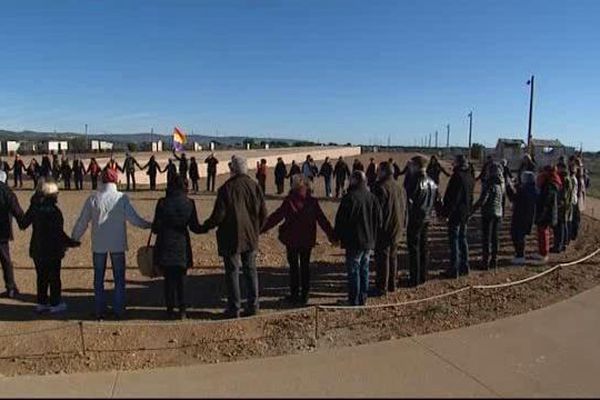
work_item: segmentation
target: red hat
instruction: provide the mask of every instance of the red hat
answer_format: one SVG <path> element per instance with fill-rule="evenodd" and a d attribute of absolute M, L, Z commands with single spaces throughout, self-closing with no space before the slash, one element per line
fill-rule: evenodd
<path fill-rule="evenodd" d="M 112 169 L 108 168 L 102 172 L 102 182 L 105 183 L 117 183 L 118 181 L 118 172 Z"/>

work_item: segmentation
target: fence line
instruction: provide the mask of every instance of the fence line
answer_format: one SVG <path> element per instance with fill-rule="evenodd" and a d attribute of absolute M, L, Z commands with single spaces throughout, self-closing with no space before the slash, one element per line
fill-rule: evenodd
<path fill-rule="evenodd" d="M 243 341 L 276 338 L 281 338 L 282 336 L 271 335 L 249 338 L 229 338 L 218 340 L 201 340 L 189 345 L 182 346 L 155 348 L 118 349 L 100 349 L 88 348 L 86 344 L 84 325 L 97 327 L 106 326 L 132 327 L 153 325 L 155 326 L 192 325 L 196 326 L 232 323 L 257 319 L 265 320 L 282 316 L 296 314 L 313 310 L 314 331 L 313 337 L 317 346 L 319 341 L 319 330 L 320 310 L 364 310 L 399 307 L 427 302 L 456 295 L 469 290 L 468 311 L 469 316 L 471 312 L 472 294 L 473 290 L 483 290 L 503 288 L 519 285 L 536 280 L 555 271 L 559 272 L 561 268 L 572 266 L 582 263 L 594 257 L 600 253 L 600 247 L 591 253 L 579 259 L 570 262 L 562 263 L 527 278 L 513 282 L 491 285 L 470 285 L 448 292 L 424 298 L 395 303 L 369 305 L 361 306 L 338 306 L 318 305 L 283 311 L 266 315 L 259 315 L 240 319 L 195 321 L 165 322 L 148 323 L 108 322 L 93 322 L 80 320 L 64 326 L 41 329 L 27 332 L 0 335 L 0 338 L 30 335 L 78 327 L 80 338 L 81 353 L 85 355 L 88 352 L 121 352 L 175 350 L 183 348 L 196 347 L 206 344 L 239 340 Z M 52 352 L 28 355 L 24 357 L 42 357 L 48 354 L 72 354 L 76 352 Z M 302 340 L 303 337 L 284 338 L 288 340 Z M 2 359 L 7 357 L 0 357 Z"/>

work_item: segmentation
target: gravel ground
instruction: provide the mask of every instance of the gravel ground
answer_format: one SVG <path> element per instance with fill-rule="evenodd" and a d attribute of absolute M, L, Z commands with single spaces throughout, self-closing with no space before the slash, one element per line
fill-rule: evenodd
<path fill-rule="evenodd" d="M 127 280 L 128 284 L 128 320 L 97 323 L 91 319 L 93 299 L 89 233 L 84 236 L 82 247 L 69 252 L 63 263 L 63 291 L 70 310 L 63 315 L 39 317 L 33 313 L 35 298 L 35 274 L 27 252 L 30 232 L 17 232 L 12 247 L 16 268 L 16 279 L 23 293 L 17 301 L 0 300 L 0 375 L 65 373 L 119 369 L 134 369 L 219 362 L 309 351 L 319 348 L 345 346 L 460 327 L 520 313 L 548 305 L 596 285 L 600 279 L 600 267 L 595 260 L 561 270 L 559 278 L 554 273 L 530 283 L 506 289 L 466 292 L 439 300 L 407 306 L 366 310 L 319 310 L 317 328 L 314 308 L 292 309 L 280 299 L 288 293 L 288 279 L 284 248 L 277 240 L 275 229 L 261 239 L 258 261 L 260 278 L 261 316 L 233 321 L 220 321 L 219 313 L 225 306 L 223 273 L 213 233 L 192 237 L 195 263 L 186 283 L 187 300 L 190 305 L 189 320 L 180 322 L 163 322 L 162 281 L 143 278 L 135 266 L 135 250 L 146 242 L 149 232 L 130 227 Z M 506 219 L 501 236 L 500 267 L 497 272 L 473 271 L 470 276 L 455 280 L 438 279 L 437 275 L 448 262 L 446 229 L 436 220 L 431 230 L 432 265 L 429 282 L 416 289 L 403 288 L 385 298 L 370 299 L 369 304 L 393 303 L 423 298 L 447 292 L 467 285 L 510 282 L 541 272 L 543 267 L 510 267 L 510 259 L 512 255 Z M 319 231 L 318 244 L 313 253 L 311 305 L 334 305 L 345 299 L 346 284 L 342 250 L 330 245 Z M 581 238 L 563 254 L 553 257 L 552 262 L 571 260 L 592 252 L 600 241 L 600 222 L 585 217 Z M 65 216 L 67 233 L 71 229 L 86 197 L 87 192 L 62 192 L 58 202 Z M 142 191 L 131 194 L 135 207 L 148 219 L 152 217 L 156 199 L 163 194 Z M 215 200 L 212 194 L 192 195 L 196 201 L 201 220 L 207 217 Z M 479 254 L 478 221 L 474 218 L 470 235 L 472 266 L 476 266 Z M 337 201 L 326 199 L 321 202 L 326 214 L 332 221 L 337 207 Z M 267 203 L 270 212 L 280 204 L 278 196 L 269 196 Z M 19 199 L 24 206 L 28 204 L 30 191 L 17 191 Z M 409 155 L 395 154 L 396 158 L 402 165 Z M 531 237 L 527 248 L 533 253 L 536 241 Z M 320 181 L 315 189 L 318 196 L 325 192 Z M 402 248 L 401 267 L 405 269 L 405 254 Z M 376 159 L 387 159 L 388 154 L 375 154 Z M 273 193 L 272 179 L 267 190 Z M 107 288 L 111 289 L 112 281 L 108 277 Z M 371 155 L 362 155 L 363 163 Z M 315 340 L 315 327 L 319 338 Z"/>

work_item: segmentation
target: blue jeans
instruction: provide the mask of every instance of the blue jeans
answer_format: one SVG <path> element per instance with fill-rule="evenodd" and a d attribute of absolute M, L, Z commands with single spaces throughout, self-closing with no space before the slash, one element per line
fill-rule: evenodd
<path fill-rule="evenodd" d="M 330 197 L 332 193 L 331 177 L 325 177 L 324 179 L 325 183 L 325 187 L 326 197 Z"/>
<path fill-rule="evenodd" d="M 122 316 L 125 306 L 125 254 L 121 252 L 119 253 L 110 253 L 114 282 L 114 293 L 113 310 L 117 316 Z M 97 315 L 103 315 L 106 311 L 106 303 L 104 285 L 105 272 L 108 253 L 93 253 L 94 277 L 95 311 Z"/>
<path fill-rule="evenodd" d="M 238 312 L 241 308 L 240 270 L 243 272 L 247 301 L 246 306 L 246 310 L 251 311 L 258 311 L 259 307 L 259 286 L 258 275 L 256 265 L 256 251 L 246 251 L 248 252 L 224 256 L 225 273 L 228 301 L 228 310 Z"/>
<path fill-rule="evenodd" d="M 449 273 L 453 275 L 466 274 L 469 272 L 469 251 L 467 237 L 467 223 L 463 224 L 453 224 L 448 226 L 451 255 L 451 265 Z"/>
<path fill-rule="evenodd" d="M 348 297 L 350 305 L 354 306 L 359 305 L 364 305 L 367 299 L 369 282 L 369 272 L 370 250 L 362 250 L 346 249 L 346 263 L 348 278 Z"/>

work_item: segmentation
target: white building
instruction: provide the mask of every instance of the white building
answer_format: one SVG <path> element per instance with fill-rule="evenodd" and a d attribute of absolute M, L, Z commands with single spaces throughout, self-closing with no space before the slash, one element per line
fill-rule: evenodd
<path fill-rule="evenodd" d="M 114 144 L 113 142 L 110 142 L 98 140 L 91 140 L 90 145 L 92 151 L 98 151 L 100 152 L 105 151 L 109 151 L 113 150 Z"/>
<path fill-rule="evenodd" d="M 57 153 L 63 151 L 67 151 L 69 146 L 67 141 L 54 141 L 50 140 L 52 141 L 47 141 L 42 143 L 41 148 L 43 151 L 48 152 L 52 152 Z"/>
<path fill-rule="evenodd" d="M 197 152 L 202 151 L 203 147 L 199 143 L 195 142 L 194 143 L 194 151 Z"/>
<path fill-rule="evenodd" d="M 151 151 L 154 152 L 160 152 L 164 151 L 163 146 L 164 146 L 162 140 L 158 140 L 151 143 Z"/>

